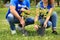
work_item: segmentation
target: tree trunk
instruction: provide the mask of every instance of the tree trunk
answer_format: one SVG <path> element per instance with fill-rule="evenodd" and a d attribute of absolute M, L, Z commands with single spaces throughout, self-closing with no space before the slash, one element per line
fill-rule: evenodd
<path fill-rule="evenodd" d="M 57 3 L 58 7 L 59 5 L 59 0 Z"/>
<path fill-rule="evenodd" d="M 4 4 L 8 2 L 9 1 L 10 3 L 10 0 L 3 0 Z"/>

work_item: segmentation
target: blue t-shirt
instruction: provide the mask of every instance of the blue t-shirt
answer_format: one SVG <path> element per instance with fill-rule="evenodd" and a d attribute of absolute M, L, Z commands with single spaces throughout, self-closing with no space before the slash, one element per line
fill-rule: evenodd
<path fill-rule="evenodd" d="M 49 12 L 50 8 L 51 8 L 55 5 L 50 5 L 49 3 L 47 7 L 45 7 L 43 6 L 43 2 L 41 1 L 37 4 L 36 8 L 41 8 L 42 9 L 47 8 Z"/>
<path fill-rule="evenodd" d="M 22 2 L 18 0 L 11 0 L 10 2 L 10 6 L 11 5 L 16 7 L 16 12 L 17 10 L 18 14 L 22 14 L 21 13 L 19 10 L 22 8 L 26 8 L 30 9 L 30 0 L 25 0 Z M 8 14 L 12 13 L 10 11 L 10 9 L 9 9 L 6 15 L 6 19 L 8 15 Z"/>
<path fill-rule="evenodd" d="M 49 12 L 50 8 L 54 7 L 54 5 L 52 5 L 48 4 L 45 8 L 42 1 L 41 1 L 37 4 L 36 8 L 38 8 L 42 10 L 46 9 L 44 10 L 46 10 L 46 14 Z M 45 16 L 46 18 L 46 15 L 42 14 L 40 14 L 39 19 L 43 18 Z"/>

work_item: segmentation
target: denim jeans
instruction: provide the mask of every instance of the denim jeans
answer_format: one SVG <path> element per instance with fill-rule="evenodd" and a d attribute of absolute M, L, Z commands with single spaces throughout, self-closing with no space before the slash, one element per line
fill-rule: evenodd
<path fill-rule="evenodd" d="M 57 20 L 57 13 L 54 11 L 51 16 L 48 22 L 47 23 L 47 27 L 53 26 L 52 27 L 52 28 L 56 28 Z M 43 20 L 41 16 L 39 16 L 39 20 L 41 25 L 43 25 L 45 21 L 46 20 Z"/>
<path fill-rule="evenodd" d="M 19 23 L 19 20 L 18 19 L 14 17 L 12 13 L 10 13 L 7 17 L 7 19 L 9 23 L 11 30 L 15 30 L 15 23 Z M 57 13 L 55 12 L 53 12 L 48 22 L 47 23 L 47 27 L 53 26 L 52 27 L 52 28 L 56 28 L 57 20 Z M 30 17 L 32 18 L 26 18 L 26 22 L 25 20 L 26 25 L 34 24 L 34 18 Z M 43 25 L 45 21 L 46 20 L 43 20 L 39 15 L 39 21 L 41 25 Z"/>
<path fill-rule="evenodd" d="M 20 23 L 18 19 L 14 17 L 12 13 L 10 13 L 7 17 L 7 19 L 9 23 L 11 30 L 16 30 L 15 25 L 17 22 L 19 24 Z M 27 25 L 34 24 L 34 18 L 26 18 L 25 24 Z"/>

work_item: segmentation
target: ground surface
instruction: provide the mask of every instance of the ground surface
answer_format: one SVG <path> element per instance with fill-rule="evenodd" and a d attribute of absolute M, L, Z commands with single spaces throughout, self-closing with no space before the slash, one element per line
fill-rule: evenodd
<path fill-rule="evenodd" d="M 17 30 L 17 33 L 15 35 L 11 35 L 10 30 L 9 24 L 8 23 L 5 18 L 6 12 L 7 12 L 7 8 L 0 8 L 0 40 L 60 40 L 60 9 L 59 7 L 55 8 L 56 12 L 57 10 L 58 18 L 57 27 L 57 31 L 59 34 L 59 35 L 55 35 L 50 32 L 52 32 L 51 28 L 47 29 L 46 32 L 45 36 L 42 37 L 37 35 L 36 31 L 34 29 L 33 25 L 30 25 L 26 27 L 26 31 L 27 29 L 29 31 L 29 35 L 31 35 L 26 37 L 21 35 L 23 34 Z M 34 10 L 33 8 L 32 10 Z M 32 13 L 32 15 L 33 15 L 33 14 Z"/>

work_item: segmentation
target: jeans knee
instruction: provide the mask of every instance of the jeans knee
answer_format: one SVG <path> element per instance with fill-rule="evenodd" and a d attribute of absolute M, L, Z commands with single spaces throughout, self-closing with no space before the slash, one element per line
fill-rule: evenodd
<path fill-rule="evenodd" d="M 14 18 L 13 14 L 10 13 L 7 17 L 7 20 L 11 22 L 12 20 L 13 22 Z"/>
<path fill-rule="evenodd" d="M 52 22 L 48 21 L 47 26 L 48 27 L 52 26 Z"/>
<path fill-rule="evenodd" d="M 52 15 L 53 16 L 56 18 L 57 18 L 57 13 L 55 12 L 53 12 Z"/>
<path fill-rule="evenodd" d="M 30 18 L 27 18 L 26 21 L 26 23 L 33 24 L 34 23 L 34 19 Z"/>

